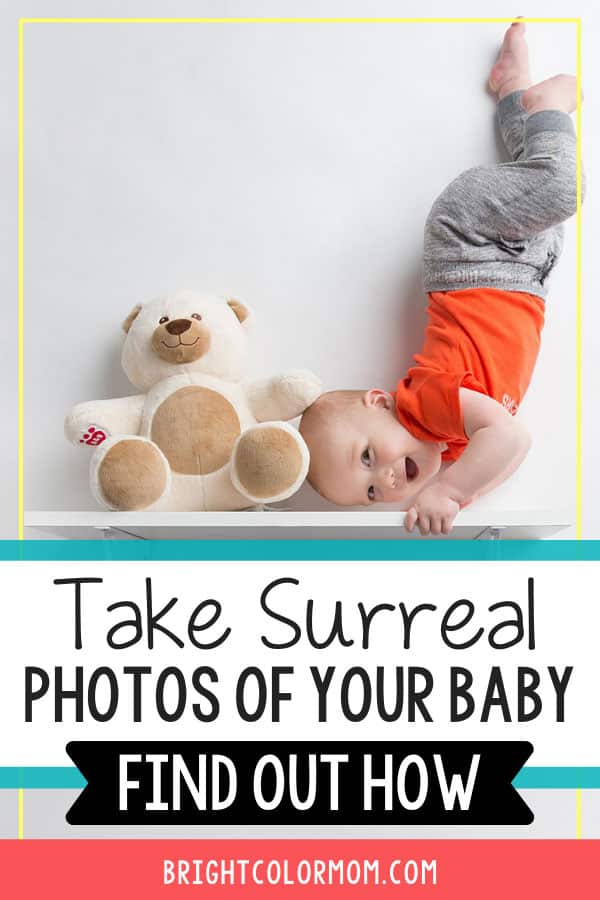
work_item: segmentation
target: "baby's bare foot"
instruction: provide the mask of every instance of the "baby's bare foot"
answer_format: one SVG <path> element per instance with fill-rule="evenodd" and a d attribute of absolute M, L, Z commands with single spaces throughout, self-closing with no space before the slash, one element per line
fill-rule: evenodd
<path fill-rule="evenodd" d="M 576 78 L 571 75 L 560 74 L 531 87 L 522 95 L 521 102 L 524 109 L 530 114 L 544 110 L 558 110 L 570 113 L 576 109 L 577 103 L 577 85 Z"/>
<path fill-rule="evenodd" d="M 497 94 L 499 100 L 511 93 L 518 90 L 525 90 L 531 86 L 527 43 L 525 39 L 525 24 L 521 22 L 514 22 L 505 34 L 502 46 L 496 63 L 491 70 L 488 83 L 491 90 Z"/>

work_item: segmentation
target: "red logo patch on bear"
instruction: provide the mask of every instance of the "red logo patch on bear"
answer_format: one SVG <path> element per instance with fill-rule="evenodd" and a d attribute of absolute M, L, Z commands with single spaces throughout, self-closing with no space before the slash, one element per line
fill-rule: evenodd
<path fill-rule="evenodd" d="M 105 431 L 95 426 L 89 426 L 86 432 L 80 440 L 80 443 L 83 443 L 89 446 L 97 446 L 103 442 L 108 437 Z"/>

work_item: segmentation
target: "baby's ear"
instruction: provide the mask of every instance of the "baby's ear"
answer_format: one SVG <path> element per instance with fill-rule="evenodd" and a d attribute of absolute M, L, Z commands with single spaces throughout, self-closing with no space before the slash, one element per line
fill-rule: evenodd
<path fill-rule="evenodd" d="M 363 396 L 363 402 L 366 407 L 377 407 L 387 409 L 392 409 L 394 405 L 394 397 L 388 392 L 378 389 L 372 389 L 365 392 Z"/>
<path fill-rule="evenodd" d="M 122 325 L 123 331 L 127 334 L 142 308 L 141 304 L 137 304 L 131 311 L 125 320 Z"/>
<path fill-rule="evenodd" d="M 250 309 L 240 301 L 234 298 L 227 298 L 227 303 L 238 319 L 241 325 L 247 323 L 251 315 Z"/>

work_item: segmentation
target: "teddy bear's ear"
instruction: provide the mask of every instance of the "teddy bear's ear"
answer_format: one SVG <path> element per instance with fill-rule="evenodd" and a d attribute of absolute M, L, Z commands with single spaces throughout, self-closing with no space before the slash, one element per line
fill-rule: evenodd
<path fill-rule="evenodd" d="M 141 304 L 137 304 L 131 311 L 125 320 L 122 325 L 123 330 L 126 334 L 130 331 L 131 326 L 138 315 L 142 308 Z"/>
<path fill-rule="evenodd" d="M 227 298 L 227 303 L 242 325 L 250 316 L 250 310 L 242 303 L 238 300 L 233 298 Z"/>

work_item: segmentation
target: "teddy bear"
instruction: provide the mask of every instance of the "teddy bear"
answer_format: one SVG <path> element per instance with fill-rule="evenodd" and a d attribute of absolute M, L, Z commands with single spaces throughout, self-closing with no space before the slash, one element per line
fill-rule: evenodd
<path fill-rule="evenodd" d="M 79 403 L 66 418 L 65 433 L 72 444 L 93 447 L 89 477 L 93 494 L 102 506 L 115 510 L 162 510 L 166 511 L 233 510 L 286 499 L 298 489 L 306 477 L 309 461 L 308 449 L 298 431 L 288 423 L 315 400 L 322 387 L 314 374 L 300 370 L 246 384 L 241 381 L 247 365 L 249 309 L 238 300 L 185 291 L 135 306 L 123 324 L 125 339 L 122 352 L 122 367 L 139 393 L 133 396 Z"/>

